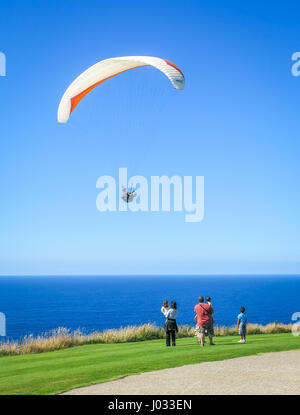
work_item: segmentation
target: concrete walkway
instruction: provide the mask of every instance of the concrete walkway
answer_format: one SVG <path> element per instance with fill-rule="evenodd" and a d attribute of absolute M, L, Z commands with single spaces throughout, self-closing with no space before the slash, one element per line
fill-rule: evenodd
<path fill-rule="evenodd" d="M 69 395 L 119 395 L 126 394 L 133 395 L 152 394 L 165 395 L 172 394 L 177 395 L 194 394 L 198 395 L 219 394 L 233 395 L 240 394 L 300 394 L 300 350 L 270 353 L 233 359 L 222 361 L 197 364 L 128 376 L 118 380 L 76 389 L 63 393 Z"/>

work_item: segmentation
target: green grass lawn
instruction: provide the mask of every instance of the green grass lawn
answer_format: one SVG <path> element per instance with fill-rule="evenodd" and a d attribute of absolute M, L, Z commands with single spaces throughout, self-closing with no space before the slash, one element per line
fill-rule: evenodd
<path fill-rule="evenodd" d="M 184 338 L 178 340 L 176 348 L 166 348 L 163 340 L 159 340 L 118 344 L 100 344 L 80 346 L 46 353 L 26 355 L 0 357 L 0 394 L 55 394 L 78 387 L 104 382 L 122 377 L 127 375 L 197 363 L 228 359 L 261 353 L 300 349 L 300 337 L 296 337 L 291 334 L 272 334 L 268 335 L 257 335 L 247 336 L 247 344 L 238 344 L 235 336 L 215 338 L 216 346 L 210 347 L 207 343 L 204 348 L 200 348 L 196 338 Z"/>

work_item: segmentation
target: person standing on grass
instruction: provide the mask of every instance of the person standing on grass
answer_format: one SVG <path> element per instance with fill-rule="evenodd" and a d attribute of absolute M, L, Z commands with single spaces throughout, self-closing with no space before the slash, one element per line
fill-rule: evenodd
<path fill-rule="evenodd" d="M 171 338 L 172 338 L 172 346 L 176 346 L 176 332 L 178 332 L 178 328 L 176 320 L 178 314 L 177 305 L 175 301 L 171 301 L 171 308 L 167 311 L 166 316 L 167 319 L 165 324 L 166 340 L 166 346 L 169 347 Z"/>
<path fill-rule="evenodd" d="M 241 336 L 241 339 L 237 342 L 240 343 L 246 343 L 246 334 L 247 322 L 247 318 L 245 314 L 245 307 L 241 307 L 240 309 L 240 313 L 237 318 L 238 318 L 237 324 L 237 328 L 240 336 Z"/>
<path fill-rule="evenodd" d="M 199 303 L 194 307 L 194 311 L 197 317 L 197 326 L 199 334 L 199 339 L 198 343 L 204 348 L 204 337 L 207 332 L 209 339 L 210 345 L 214 345 L 213 340 L 214 333 L 213 324 L 213 319 L 212 315 L 214 311 L 211 305 L 204 303 L 204 299 L 201 295 L 199 298 Z"/>

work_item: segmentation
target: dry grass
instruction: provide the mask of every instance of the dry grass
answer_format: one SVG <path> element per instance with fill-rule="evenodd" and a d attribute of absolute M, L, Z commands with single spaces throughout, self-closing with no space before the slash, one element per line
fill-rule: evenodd
<path fill-rule="evenodd" d="M 270 323 L 266 325 L 254 324 L 247 324 L 247 335 L 256 334 L 269 334 L 290 333 L 292 330 L 292 324 Z M 238 335 L 237 331 L 236 326 L 227 327 L 225 326 L 216 326 L 214 331 L 216 336 L 227 336 Z"/>
<path fill-rule="evenodd" d="M 101 343 L 115 343 L 134 342 L 148 340 L 161 339 L 165 337 L 165 333 L 162 327 L 159 327 L 153 324 L 146 324 L 139 326 L 130 326 L 123 328 L 106 330 L 102 332 L 93 332 L 88 334 L 83 333 L 80 329 L 73 331 L 66 328 L 59 328 L 35 337 L 31 335 L 25 337 L 18 341 L 7 341 L 0 344 L 0 356 L 25 354 L 46 352 L 81 345 Z M 249 324 L 247 327 L 247 334 L 261 334 L 288 333 L 292 331 L 292 324 L 287 324 L 289 325 L 273 323 L 267 325 Z M 215 326 L 215 336 L 226 336 L 237 335 L 236 327 Z M 179 326 L 178 337 L 191 337 L 195 336 L 194 326 Z"/>

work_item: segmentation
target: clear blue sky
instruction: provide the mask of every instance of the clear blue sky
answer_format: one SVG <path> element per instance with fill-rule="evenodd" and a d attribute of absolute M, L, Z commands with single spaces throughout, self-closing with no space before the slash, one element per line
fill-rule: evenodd
<path fill-rule="evenodd" d="M 1 192 L 0 215 L 0 274 L 53 274 L 208 273 L 300 273 L 300 168 L 299 113 L 300 79 L 291 75 L 291 55 L 300 49 L 300 2 L 222 1 L 118 1 L 106 2 L 85 0 L 13 1 L 1 1 L 0 28 L 0 50 L 7 55 L 7 77 L 0 77 L 0 180 Z M 118 167 L 128 167 L 128 175 L 203 175 L 205 179 L 205 216 L 203 222 L 192 224 L 184 222 L 184 213 L 100 213 L 96 208 L 96 179 L 102 175 L 117 175 Z M 125 55 L 146 55 L 167 58 L 182 68 L 186 78 L 185 91 L 175 91 L 164 76 L 153 68 L 143 68 L 120 75 L 97 88 L 76 108 L 67 126 L 56 123 L 57 107 L 64 90 L 73 79 L 91 65 L 105 58 Z"/>

